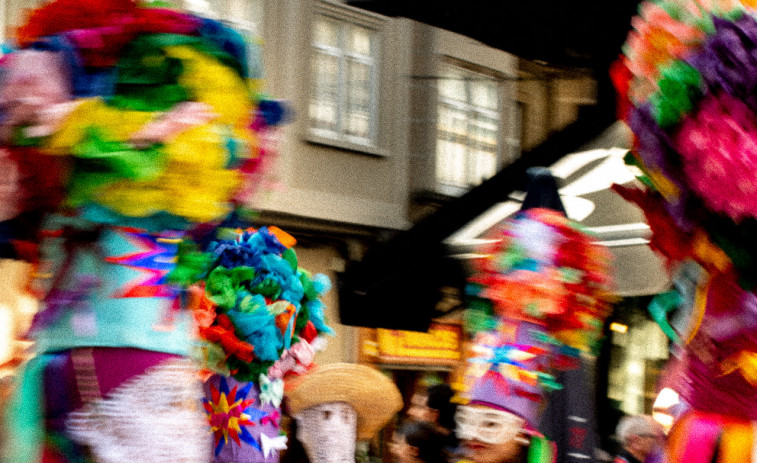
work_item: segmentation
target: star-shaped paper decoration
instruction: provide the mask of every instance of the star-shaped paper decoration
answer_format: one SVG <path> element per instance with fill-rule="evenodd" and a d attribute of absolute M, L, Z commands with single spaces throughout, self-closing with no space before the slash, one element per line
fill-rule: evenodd
<path fill-rule="evenodd" d="M 249 382 L 239 390 L 237 384 L 230 391 L 225 377 L 221 377 L 219 387 L 211 386 L 211 392 L 212 400 L 203 399 L 203 403 L 214 437 L 215 455 L 219 454 L 230 438 L 239 446 L 244 442 L 261 451 L 261 447 L 247 429 L 248 426 L 253 426 L 268 414 L 261 410 L 253 407 L 255 400 L 254 396 L 245 399 L 249 394 L 253 384 Z"/>

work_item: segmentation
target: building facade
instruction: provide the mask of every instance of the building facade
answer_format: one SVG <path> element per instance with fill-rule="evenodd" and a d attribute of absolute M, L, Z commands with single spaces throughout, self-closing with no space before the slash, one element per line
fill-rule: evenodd
<path fill-rule="evenodd" d="M 327 274 L 335 284 L 348 262 L 360 259 L 366 247 L 408 227 L 421 217 L 488 178 L 521 155 L 521 149 L 530 149 L 575 119 L 581 106 L 595 104 L 595 91 L 590 73 L 566 72 L 523 60 L 460 35 L 404 18 L 390 18 L 353 7 L 336 0 L 184 0 L 183 6 L 226 21 L 261 37 L 266 94 L 288 101 L 294 117 L 282 132 L 279 155 L 269 175 L 277 187 L 258 198 L 256 223 L 278 225 L 296 236 L 301 265 L 308 270 Z M 338 324 L 338 294 L 334 290 L 326 297 L 330 318 L 337 334 L 319 360 L 323 363 L 359 360 L 358 329 Z M 14 26 L 23 20 L 23 10 L 43 3 L 36 0 L 1 0 L 0 5 L 4 39 L 12 42 Z"/>

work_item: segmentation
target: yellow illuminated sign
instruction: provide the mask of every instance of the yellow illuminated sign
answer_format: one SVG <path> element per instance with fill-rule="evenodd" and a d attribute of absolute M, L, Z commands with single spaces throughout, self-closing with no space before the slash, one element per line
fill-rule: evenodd
<path fill-rule="evenodd" d="M 431 361 L 435 363 L 447 361 L 452 364 L 461 359 L 461 352 L 462 330 L 460 325 L 452 324 L 433 323 L 427 333 L 382 329 L 377 329 L 377 336 L 379 355 L 382 361 L 402 363 L 424 363 Z"/>

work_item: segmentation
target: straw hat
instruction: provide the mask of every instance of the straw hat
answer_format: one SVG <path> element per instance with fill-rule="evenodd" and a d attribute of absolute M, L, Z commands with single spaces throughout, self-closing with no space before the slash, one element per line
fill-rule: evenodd
<path fill-rule="evenodd" d="M 343 363 L 336 363 L 319 367 L 298 379 L 287 393 L 289 410 L 292 415 L 317 405 L 334 402 L 346 402 L 354 408 L 358 415 L 357 428 L 357 440 L 366 440 L 372 438 L 403 406 L 401 394 L 392 381 L 375 369 L 363 365 Z"/>

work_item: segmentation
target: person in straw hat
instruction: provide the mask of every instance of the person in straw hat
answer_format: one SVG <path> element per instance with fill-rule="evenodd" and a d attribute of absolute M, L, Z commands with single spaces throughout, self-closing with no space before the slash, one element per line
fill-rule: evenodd
<path fill-rule="evenodd" d="M 337 363 L 316 368 L 291 384 L 286 395 L 289 412 L 295 418 L 297 426 L 297 438 L 302 444 L 311 463 L 354 463 L 356 441 L 371 439 L 403 406 L 401 394 L 391 380 L 373 368 L 357 364 Z"/>

